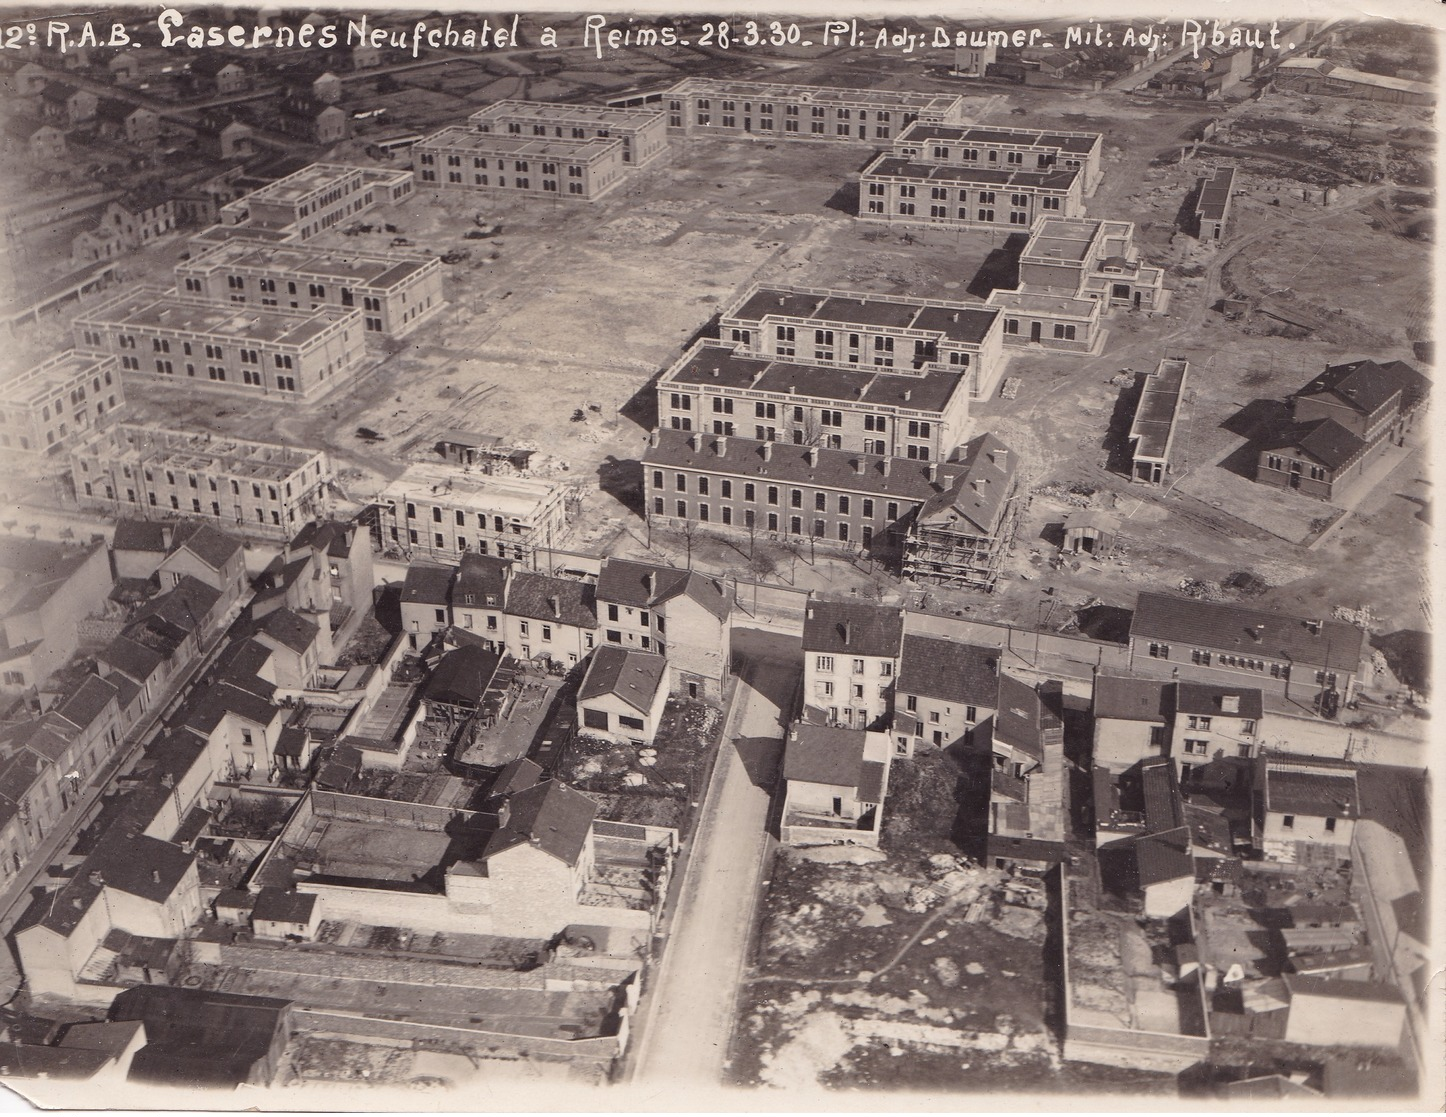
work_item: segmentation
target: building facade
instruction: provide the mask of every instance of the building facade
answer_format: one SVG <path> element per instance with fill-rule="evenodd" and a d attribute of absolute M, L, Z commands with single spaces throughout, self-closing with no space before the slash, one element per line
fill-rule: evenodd
<path fill-rule="evenodd" d="M 176 266 L 177 285 L 187 293 L 213 301 L 315 311 L 324 308 L 344 314 L 360 309 L 364 333 L 393 337 L 406 336 L 444 307 L 440 260 L 410 253 L 334 253 L 293 245 L 266 245 L 237 239 L 222 243 Z"/>
<path fill-rule="evenodd" d="M 578 140 L 618 138 L 623 141 L 622 162 L 637 169 L 647 166 L 668 154 L 668 136 L 666 114 L 659 108 L 627 109 L 588 105 L 571 105 L 519 100 L 502 100 L 468 116 L 468 123 L 479 132 L 542 138 Z"/>
<path fill-rule="evenodd" d="M 0 384 L 0 449 L 28 454 L 48 454 L 69 446 L 102 422 L 114 417 L 125 401 L 116 359 L 67 350 Z"/>
<path fill-rule="evenodd" d="M 84 353 L 113 356 L 120 364 L 122 379 L 143 379 L 160 384 L 183 382 L 215 391 L 278 400 L 315 400 L 354 378 L 363 366 L 366 353 L 362 309 L 291 310 L 278 307 L 242 308 L 172 291 L 143 288 L 135 292 L 124 292 L 75 316 L 72 323 L 76 347 Z"/>
<path fill-rule="evenodd" d="M 904 545 L 903 573 L 908 578 L 992 591 L 1008 553 L 1025 502 L 1019 498 L 1018 456 L 992 434 L 983 434 L 964 446 L 956 459 L 941 467 L 939 490 L 931 494 L 910 525 Z"/>
<path fill-rule="evenodd" d="M 249 193 L 220 209 L 221 222 L 226 225 L 245 225 L 287 233 L 302 242 L 330 228 L 349 221 L 376 206 L 401 204 L 413 193 L 413 176 L 407 171 L 359 167 L 333 163 L 314 163 Z"/>
<path fill-rule="evenodd" d="M 412 464 L 378 496 L 378 504 L 386 509 L 384 531 L 391 543 L 420 557 L 424 555 L 450 561 L 469 551 L 516 559 L 526 559 L 534 548 L 551 548 L 561 545 L 567 529 L 566 491 L 563 486 L 539 479 L 470 473 L 446 465 Z"/>
<path fill-rule="evenodd" d="M 331 467 L 324 452 L 296 450 L 278 444 L 253 442 L 214 435 L 117 424 L 91 436 L 71 452 L 71 471 L 79 504 L 118 516 L 164 519 L 195 516 L 245 535 L 290 538 L 324 505 L 325 486 L 331 479 Z"/>
<path fill-rule="evenodd" d="M 806 711 L 813 710 L 812 718 L 828 725 L 861 730 L 885 728 L 891 719 L 903 637 L 903 609 L 852 602 L 817 600 L 807 604 L 802 642 L 804 661 L 803 702 Z"/>
<path fill-rule="evenodd" d="M 625 146 L 621 138 L 595 136 L 583 139 L 560 139 L 480 131 L 464 126 L 449 126 L 420 140 L 413 146 L 417 185 L 423 188 L 473 191 L 587 202 L 600 198 L 621 186 L 626 173 Z"/>

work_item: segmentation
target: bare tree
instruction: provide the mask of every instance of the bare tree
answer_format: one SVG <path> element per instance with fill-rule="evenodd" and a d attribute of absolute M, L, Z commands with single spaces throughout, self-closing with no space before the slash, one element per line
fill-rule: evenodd
<path fill-rule="evenodd" d="M 754 612 L 757 613 L 758 586 L 760 581 L 776 571 L 776 562 L 771 552 L 767 548 L 758 550 L 751 555 L 749 561 L 749 569 L 753 576 L 754 590 Z"/>
<path fill-rule="evenodd" d="M 790 557 L 790 570 L 789 579 L 790 585 L 796 584 L 796 565 L 801 553 L 801 544 L 797 538 L 790 536 L 786 536 L 781 540 L 779 545 L 782 551 Z"/>
<path fill-rule="evenodd" d="M 692 520 L 685 520 L 679 530 L 685 543 L 686 555 L 686 565 L 688 569 L 692 570 L 692 557 L 694 542 L 699 533 L 699 526 L 697 522 Z"/>

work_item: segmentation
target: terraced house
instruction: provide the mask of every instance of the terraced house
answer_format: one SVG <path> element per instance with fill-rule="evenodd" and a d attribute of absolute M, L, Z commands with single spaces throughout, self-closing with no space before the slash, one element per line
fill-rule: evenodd
<path fill-rule="evenodd" d="M 749 136 L 818 142 L 873 142 L 893 139 L 915 121 L 955 125 L 963 120 L 963 99 L 956 95 L 829 87 L 692 77 L 682 81 L 661 92 L 615 98 L 608 104 L 626 106 L 658 103 L 667 106 L 669 134 L 687 137 L 702 135 Z"/>
<path fill-rule="evenodd" d="M 407 335 L 442 309 L 444 302 L 440 259 L 409 253 L 332 252 L 295 245 L 267 245 L 234 238 L 179 264 L 174 273 L 183 292 L 216 302 L 313 311 L 324 308 L 346 313 L 359 309 L 364 333 L 396 337 Z"/>
<path fill-rule="evenodd" d="M 588 201 L 602 197 L 621 186 L 628 168 L 623 138 L 594 136 L 585 139 L 535 137 L 517 134 L 484 132 L 465 126 L 449 126 L 426 137 L 413 146 L 417 185 L 428 188 L 521 194 L 528 196 Z"/>
<path fill-rule="evenodd" d="M 122 293 L 72 319 L 76 348 L 84 353 L 113 356 L 119 361 L 122 378 L 174 384 L 178 378 L 213 391 L 282 400 L 315 400 L 355 377 L 366 354 L 362 311 L 337 309 L 295 310 L 272 307 L 243 308 L 149 287 L 130 293 Z"/>
<path fill-rule="evenodd" d="M 806 719 L 859 730 L 880 728 L 888 723 L 891 714 L 903 640 L 904 610 L 855 602 L 817 600 L 807 604 L 802 641 L 804 660 L 803 704 Z"/>
<path fill-rule="evenodd" d="M 921 375 L 935 365 L 969 374 L 969 398 L 989 398 L 1003 373 L 1003 333 L 999 313 L 991 308 L 944 301 L 779 285 L 753 285 L 720 315 L 719 335 L 724 343 L 736 346 L 742 355 L 834 367 L 861 366 L 891 370 L 901 375 Z"/>

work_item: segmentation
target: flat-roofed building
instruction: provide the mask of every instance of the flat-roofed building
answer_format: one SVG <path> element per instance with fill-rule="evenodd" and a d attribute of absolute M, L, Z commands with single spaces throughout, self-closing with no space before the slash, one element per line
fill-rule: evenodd
<path fill-rule="evenodd" d="M 361 310 L 364 332 L 403 337 L 444 306 L 440 260 L 413 253 L 334 252 L 295 245 L 267 245 L 239 238 L 228 240 L 177 266 L 174 273 L 183 291 L 214 301 L 261 306 L 265 308 Z"/>
<path fill-rule="evenodd" d="M 229 225 L 250 224 L 261 228 L 292 231 L 303 241 L 338 224 L 350 220 L 377 205 L 396 205 L 410 197 L 413 191 L 413 177 L 408 171 L 358 167 L 333 163 L 313 163 L 223 206 L 220 211 L 222 223 Z"/>
<path fill-rule="evenodd" d="M 1131 452 L 1131 480 L 1162 484 L 1168 476 L 1181 471 L 1184 453 L 1183 439 L 1179 436 L 1184 387 L 1188 373 L 1188 362 L 1181 358 L 1163 358 L 1154 373 L 1146 375 L 1127 439 Z"/>
<path fill-rule="evenodd" d="M 1110 311 L 1121 307 L 1153 313 L 1164 309 L 1168 301 L 1163 269 L 1144 264 L 1133 242 L 1134 226 L 1131 222 L 1099 221 L 1082 217 L 1045 217 L 1035 223 L 1019 259 L 1019 285 L 1014 291 L 994 290 L 986 304 L 1001 313 L 1005 345 L 1014 346 L 1035 345 L 1064 352 L 1098 353 L 1107 337 L 1101 319 Z"/>
<path fill-rule="evenodd" d="M 66 350 L 0 384 L 0 450 L 37 454 L 50 453 L 67 446 L 103 420 L 113 416 L 125 401 L 116 358 Z"/>
<path fill-rule="evenodd" d="M 483 132 L 464 126 L 450 126 L 423 138 L 414 147 L 417 186 L 589 201 L 602 197 L 622 184 L 627 169 L 622 138 L 559 139 Z"/>
<path fill-rule="evenodd" d="M 660 425 L 675 430 L 695 430 L 803 445 L 814 444 L 871 455 L 938 461 L 965 438 L 969 423 L 967 369 L 930 364 L 918 372 L 869 366 L 827 367 L 741 355 L 734 346 L 701 341 L 661 377 L 657 387 Z"/>
<path fill-rule="evenodd" d="M 383 525 L 393 542 L 416 555 L 454 559 L 469 551 L 516 559 L 526 558 L 535 547 L 551 548 L 561 544 L 567 526 L 564 486 L 540 479 L 469 473 L 443 464 L 415 463 L 381 493 L 377 503 L 391 510 Z"/>
<path fill-rule="evenodd" d="M 237 533 L 286 538 L 296 533 L 322 506 L 325 486 L 332 476 L 325 452 L 293 449 L 279 444 L 246 441 L 219 435 L 116 424 L 99 431 L 71 451 L 71 470 L 78 503 L 118 516 L 169 519 L 187 515 L 234 528 Z"/>
<path fill-rule="evenodd" d="M 1092 194 L 1100 179 L 1103 138 L 1101 133 L 1000 127 L 966 124 L 950 126 L 921 122 L 909 126 L 893 145 L 895 154 L 921 164 L 940 166 L 962 166 L 993 170 L 1023 169 L 1038 172 L 1057 170 L 1080 171 L 1084 193 Z"/>
<path fill-rule="evenodd" d="M 559 104 L 521 100 L 503 100 L 490 105 L 468 117 L 469 124 L 478 131 L 537 138 L 583 140 L 596 137 L 621 139 L 623 143 L 623 163 L 633 167 L 645 167 L 668 153 L 668 136 L 665 112 L 660 108 L 620 108 L 590 105 Z"/>
<path fill-rule="evenodd" d="M 658 101 L 668 109 L 668 131 L 675 135 L 758 136 L 771 139 L 868 143 L 894 139 L 913 121 L 953 125 L 963 121 L 963 98 L 957 94 L 921 93 L 691 77 L 663 91 Z M 613 99 L 615 105 L 638 103 L 638 96 Z"/>
<path fill-rule="evenodd" d="M 123 293 L 77 315 L 72 324 L 77 349 L 87 353 L 113 355 L 119 360 L 122 378 L 173 384 L 180 383 L 276 400 L 314 400 L 353 378 L 361 367 L 366 353 L 361 309 L 290 310 L 279 307 L 242 307 L 151 288 L 143 288 Z"/>
<path fill-rule="evenodd" d="M 933 365 L 969 372 L 969 398 L 988 398 L 998 381 L 1004 366 L 1002 325 L 998 311 L 983 305 L 805 287 L 754 284 L 720 315 L 720 338 L 748 355 L 828 366 L 863 366 L 919 375 Z"/>
<path fill-rule="evenodd" d="M 1215 242 L 1223 241 L 1226 237 L 1233 196 L 1236 168 L 1232 166 L 1223 166 L 1215 169 L 1213 173 L 1200 181 L 1194 212 L 1196 237 L 1201 240 Z"/>

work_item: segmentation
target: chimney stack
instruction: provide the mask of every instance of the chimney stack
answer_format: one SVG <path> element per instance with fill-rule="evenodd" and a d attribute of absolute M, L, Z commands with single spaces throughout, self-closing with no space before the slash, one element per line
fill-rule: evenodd
<path fill-rule="evenodd" d="M 765 462 L 770 461 L 773 447 L 773 443 L 769 441 L 765 441 L 762 450 L 762 455 Z"/>
<path fill-rule="evenodd" d="M 809 620 L 813 620 L 815 615 L 813 604 L 810 602 L 806 607 L 806 618 Z"/>
<path fill-rule="evenodd" d="M 694 432 L 689 439 L 690 447 L 695 451 L 701 449 L 702 437 L 702 432 Z"/>
<path fill-rule="evenodd" d="M 1236 695 L 1224 695 L 1221 699 L 1221 708 L 1223 713 L 1236 714 L 1240 713 L 1240 696 Z"/>
<path fill-rule="evenodd" d="M 159 869 L 152 869 L 151 874 L 151 879 L 153 883 L 157 884 L 161 883 L 161 875 Z"/>
<path fill-rule="evenodd" d="M 717 455 L 719 458 L 726 456 L 727 440 L 727 436 L 721 436 L 717 438 L 715 446 Z"/>
<path fill-rule="evenodd" d="M 927 466 L 927 477 L 930 482 L 936 482 L 938 475 L 938 470 L 937 463 L 931 461 Z"/>
<path fill-rule="evenodd" d="M 561 615 L 560 604 L 560 597 L 557 595 L 551 595 L 548 600 L 555 619 L 560 619 Z"/>
<path fill-rule="evenodd" d="M 660 433 L 657 428 L 650 433 L 649 440 L 649 445 L 656 448 L 659 444 L 659 437 Z"/>
<path fill-rule="evenodd" d="M 818 462 L 819 452 L 818 446 L 814 445 L 807 448 L 807 459 L 810 466 L 816 466 Z"/>
<path fill-rule="evenodd" d="M 882 459 L 881 466 L 883 475 L 887 478 L 890 474 L 892 457 L 886 456 Z"/>
<path fill-rule="evenodd" d="M 865 464 L 862 458 L 855 458 L 852 463 L 855 473 L 859 475 L 863 474 L 865 468 Z"/>
<path fill-rule="evenodd" d="M 99 887 L 104 884 L 104 878 L 102 873 L 98 870 L 91 870 L 88 875 L 89 883 L 94 886 Z"/>
<path fill-rule="evenodd" d="M 644 583 L 648 596 L 650 600 L 656 593 L 656 572 L 649 570 L 644 576 Z"/>
<path fill-rule="evenodd" d="M 720 376 L 721 368 L 717 366 L 712 368 L 711 375 L 712 373 L 713 378 L 717 378 Z"/>
<path fill-rule="evenodd" d="M 912 391 L 911 387 L 904 390 L 903 397 L 904 401 L 907 402 L 911 399 Z"/>
<path fill-rule="evenodd" d="M 991 459 L 996 466 L 1002 469 L 1006 466 L 1008 459 L 1008 450 L 1002 446 L 994 448 L 991 455 Z"/>
<path fill-rule="evenodd" d="M 843 642 L 845 646 L 849 646 L 851 642 L 851 621 L 846 619 L 843 623 L 842 630 Z"/>

